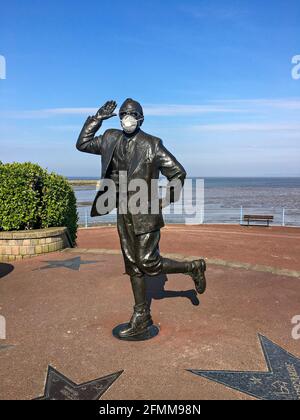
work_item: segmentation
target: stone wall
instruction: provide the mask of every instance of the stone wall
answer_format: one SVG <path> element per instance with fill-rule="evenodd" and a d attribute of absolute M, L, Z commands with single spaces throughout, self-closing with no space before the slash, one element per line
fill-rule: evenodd
<path fill-rule="evenodd" d="M 0 232 L 0 261 L 13 261 L 59 250 L 72 246 L 69 237 L 67 228 L 63 227 L 56 228 L 52 228 L 31 230 L 4 232 Z"/>

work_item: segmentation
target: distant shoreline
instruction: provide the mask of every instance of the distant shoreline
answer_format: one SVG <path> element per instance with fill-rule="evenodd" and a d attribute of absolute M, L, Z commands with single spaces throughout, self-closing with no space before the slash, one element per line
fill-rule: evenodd
<path fill-rule="evenodd" d="M 214 181 L 219 181 L 227 183 L 233 181 L 233 182 L 238 181 L 244 182 L 250 181 L 248 182 L 263 181 L 282 181 L 286 182 L 290 180 L 293 181 L 299 181 L 300 177 L 293 177 L 189 177 L 195 179 L 205 179 L 206 183 L 210 183 Z M 100 178 L 84 178 L 68 177 L 68 182 L 73 186 L 96 186 L 100 182 Z"/>
<path fill-rule="evenodd" d="M 99 179 L 90 180 L 74 179 L 68 179 L 69 183 L 72 185 L 78 186 L 85 185 L 96 185 L 99 181 Z"/>

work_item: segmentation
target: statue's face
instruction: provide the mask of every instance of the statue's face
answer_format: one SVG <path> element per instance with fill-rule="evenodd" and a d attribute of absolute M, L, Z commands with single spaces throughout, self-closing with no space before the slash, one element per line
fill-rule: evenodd
<path fill-rule="evenodd" d="M 134 109 L 123 109 L 125 110 L 121 110 L 119 115 L 121 121 L 121 125 L 123 129 L 127 134 L 131 134 L 135 132 L 142 125 L 144 117 L 136 110 Z"/>

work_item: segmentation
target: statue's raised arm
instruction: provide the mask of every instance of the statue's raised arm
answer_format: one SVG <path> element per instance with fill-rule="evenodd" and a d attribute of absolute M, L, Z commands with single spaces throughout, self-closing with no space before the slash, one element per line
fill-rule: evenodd
<path fill-rule="evenodd" d="M 96 132 L 100 129 L 103 121 L 112 118 L 118 115 L 114 112 L 118 104 L 114 101 L 107 101 L 97 112 L 95 116 L 89 117 L 85 123 L 82 129 L 76 144 L 76 148 L 80 151 L 100 155 L 101 153 L 101 148 L 102 136 L 95 137 Z"/>

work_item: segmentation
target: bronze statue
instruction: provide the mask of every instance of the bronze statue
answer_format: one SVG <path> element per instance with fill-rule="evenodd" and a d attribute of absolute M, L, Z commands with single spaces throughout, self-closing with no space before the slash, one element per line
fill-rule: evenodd
<path fill-rule="evenodd" d="M 206 281 L 205 276 L 206 264 L 203 259 L 191 261 L 177 261 L 161 257 L 159 250 L 160 230 L 164 225 L 162 213 L 163 202 L 160 198 L 157 212 L 142 212 L 135 214 L 129 211 L 120 211 L 120 201 L 119 192 L 120 173 L 126 173 L 129 181 L 133 179 L 140 179 L 146 182 L 150 192 L 152 180 L 159 180 L 160 173 L 168 179 L 169 183 L 167 189 L 168 202 L 172 202 L 177 199 L 171 186 L 172 182 L 177 181 L 183 185 L 186 175 L 184 168 L 164 146 L 162 140 L 140 130 L 144 120 L 143 108 L 139 103 L 131 99 L 127 99 L 120 108 L 119 115 L 121 122 L 122 130 L 112 129 L 105 131 L 103 135 L 95 136 L 104 121 L 117 115 L 114 112 L 117 106 L 116 101 L 109 101 L 99 109 L 95 116 L 89 117 L 85 123 L 78 139 L 76 147 L 79 151 L 101 155 L 102 163 L 102 179 L 109 179 L 114 181 L 116 188 L 117 225 L 126 272 L 130 277 L 135 301 L 134 312 L 129 324 L 119 331 L 119 339 L 129 339 L 141 337 L 153 323 L 149 306 L 146 300 L 145 280 L 144 275 L 155 276 L 161 274 L 182 273 L 189 274 L 194 281 L 197 292 L 203 294 L 206 288 Z M 106 214 L 98 209 L 97 202 L 105 192 L 103 190 L 98 192 L 92 207 L 91 216 L 97 216 Z"/>

